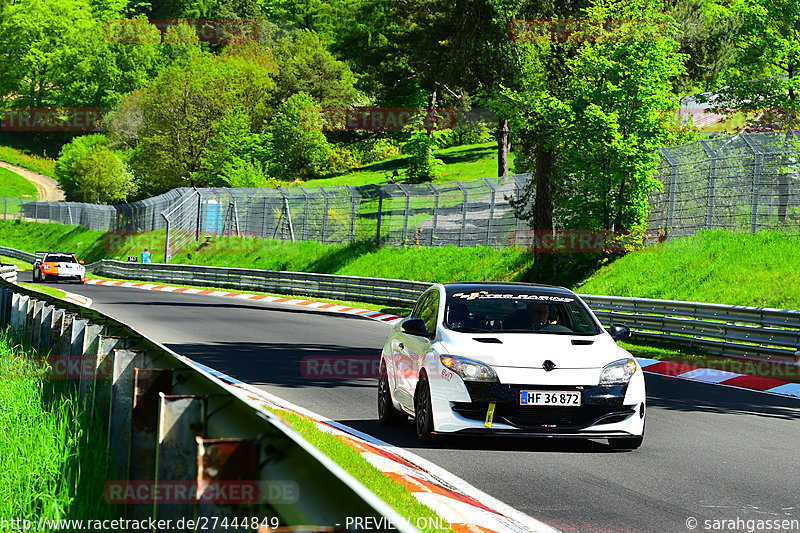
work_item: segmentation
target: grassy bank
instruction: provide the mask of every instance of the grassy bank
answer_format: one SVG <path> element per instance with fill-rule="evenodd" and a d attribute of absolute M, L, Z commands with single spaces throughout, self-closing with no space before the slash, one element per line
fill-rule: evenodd
<path fill-rule="evenodd" d="M 753 306 L 800 309 L 800 286 L 796 282 L 800 260 L 800 236 L 776 232 L 765 232 L 754 235 L 715 231 L 701 232 L 691 237 L 677 238 L 639 252 L 629 254 L 603 267 L 577 286 L 576 290 L 583 293 L 683 300 Z"/>
<path fill-rule="evenodd" d="M 28 153 L 19 149 L 8 146 L 0 146 L 0 160 L 35 172 L 49 176 L 54 176 L 55 172 L 55 160 L 48 157 L 44 157 Z"/>
<path fill-rule="evenodd" d="M 101 519 L 111 516 L 111 508 L 103 501 L 103 487 L 106 475 L 105 469 L 97 466 L 105 463 L 105 434 L 100 430 L 87 431 L 91 420 L 88 411 L 79 405 L 73 394 L 61 393 L 59 384 L 50 384 L 42 377 L 43 368 L 27 351 L 20 348 L 16 341 L 3 332 L 0 336 L 0 440 L 0 516 L 9 519 L 25 519 L 37 522 L 41 519 Z"/>
<path fill-rule="evenodd" d="M 28 198 L 35 199 L 37 194 L 37 189 L 32 183 L 15 173 L 4 168 L 0 168 L 0 197 L 13 198 Z"/>
<path fill-rule="evenodd" d="M 197 251 L 195 244 L 172 259 L 173 263 L 294 271 L 299 271 L 375 277 L 385 277 L 426 281 L 458 281 L 483 279 L 484 269 L 488 280 L 518 280 L 532 264 L 532 254 L 523 251 L 507 249 L 497 250 L 490 247 L 460 248 L 449 246 L 434 248 L 410 247 L 376 247 L 370 243 L 358 243 L 351 245 L 324 245 L 312 241 L 292 243 L 274 240 L 230 237 L 232 238 L 215 238 L 212 244 Z M 74 226 L 28 222 L 0 221 L 0 245 L 32 252 L 43 250 L 74 252 L 88 264 L 103 258 L 124 260 L 129 256 L 137 256 L 146 247 L 150 249 L 155 261 L 163 259 L 164 231 L 159 231 L 129 236 L 108 235 Z"/>
<path fill-rule="evenodd" d="M 800 309 L 800 285 L 793 283 L 800 263 L 800 236 L 767 231 L 754 235 L 716 231 L 672 240 L 620 258 L 605 265 L 572 288 L 581 293 L 687 300 L 740 305 Z M 483 279 L 484 271 L 488 280 L 520 280 L 532 265 L 533 254 L 515 249 L 437 247 L 375 247 L 371 242 L 340 246 L 308 242 L 291 243 L 282 241 L 230 237 L 215 239 L 212 244 L 199 250 L 194 245 L 171 260 L 176 263 L 394 278 L 434 282 L 446 282 Z M 144 247 L 150 248 L 156 262 L 163 256 L 163 231 L 124 237 L 62 225 L 0 220 L 0 244 L 32 252 L 43 249 L 75 252 L 88 263 L 103 258 L 121 259 L 140 253 Z"/>

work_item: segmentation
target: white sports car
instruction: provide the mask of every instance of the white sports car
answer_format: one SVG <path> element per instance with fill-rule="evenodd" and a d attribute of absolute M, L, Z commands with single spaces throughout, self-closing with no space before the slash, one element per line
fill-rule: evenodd
<path fill-rule="evenodd" d="M 76 281 L 80 283 L 85 283 L 85 271 L 84 262 L 77 259 L 75 253 L 37 252 L 38 257 L 33 265 L 33 271 L 32 278 L 34 282 L 61 281 Z"/>
<path fill-rule="evenodd" d="M 382 351 L 378 389 L 378 417 L 383 424 L 398 424 L 413 416 L 419 441 L 427 442 L 437 434 L 498 434 L 549 437 L 607 438 L 613 448 L 633 449 L 642 445 L 645 423 L 645 385 L 642 370 L 632 355 L 614 342 L 631 336 L 628 327 L 616 324 L 606 331 L 583 301 L 568 288 L 487 282 L 434 285 L 419 298 L 410 316 L 395 325 Z"/>

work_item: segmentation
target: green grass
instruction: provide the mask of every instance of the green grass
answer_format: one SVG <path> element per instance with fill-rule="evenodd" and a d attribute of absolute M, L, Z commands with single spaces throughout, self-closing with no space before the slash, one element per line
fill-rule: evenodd
<path fill-rule="evenodd" d="M 45 294 L 59 299 L 63 299 L 66 295 L 65 291 L 58 289 L 54 287 L 39 283 L 31 283 L 23 282 L 18 284 L 19 286 L 25 288 Z"/>
<path fill-rule="evenodd" d="M 49 384 L 42 378 L 43 368 L 40 363 L 32 358 L 30 350 L 21 348 L 17 340 L 4 333 L 0 333 L 0 456 L 0 517 L 7 519 L 25 519 L 37 522 L 41 519 L 100 519 L 110 517 L 111 508 L 103 502 L 103 486 L 106 480 L 105 468 L 99 468 L 106 460 L 104 432 L 94 429 L 89 434 L 90 415 L 61 384 Z"/>
<path fill-rule="evenodd" d="M 7 265 L 13 265 L 17 267 L 18 271 L 29 271 L 32 269 L 32 265 L 24 261 L 18 259 L 0 255 L 0 263 Z"/>
<path fill-rule="evenodd" d="M 194 244 L 184 252 L 172 258 L 172 263 L 293 271 L 302 271 L 372 277 L 385 277 L 433 282 L 445 282 L 483 279 L 484 263 L 487 280 L 518 280 L 532 264 L 532 254 L 521 250 L 509 249 L 496 250 L 490 247 L 459 248 L 452 246 L 434 248 L 412 247 L 375 247 L 373 243 L 364 242 L 351 245 L 325 245 L 311 241 L 293 243 L 274 240 L 231 237 L 221 238 L 215 237 L 212 244 L 198 252 Z M 0 221 L 0 245 L 31 252 L 42 250 L 74 252 L 88 264 L 103 258 L 124 260 L 129 256 L 137 256 L 145 247 L 149 248 L 155 261 L 162 261 L 164 246 L 164 230 L 128 236 L 109 235 L 75 226 L 19 221 Z"/>
<path fill-rule="evenodd" d="M 359 452 L 338 438 L 320 431 L 312 421 L 295 413 L 281 410 L 268 409 L 283 419 L 305 439 L 335 462 L 395 510 L 403 518 L 410 519 L 412 524 L 416 524 L 418 519 L 423 519 L 427 523 L 442 523 L 435 512 L 421 503 L 404 487 L 381 472 L 364 459 Z M 438 529 L 422 528 L 421 531 L 442 532 L 452 532 L 452 529 Z M 423 525 L 423 520 L 418 523 Z"/>
<path fill-rule="evenodd" d="M 462 181 L 497 177 L 497 143 L 484 143 L 480 144 L 458 146 L 434 151 L 434 155 L 443 161 L 445 165 L 441 176 L 436 182 Z M 310 180 L 302 183 L 304 187 L 343 185 L 357 186 L 362 185 L 387 183 L 392 178 L 393 172 L 398 171 L 400 183 L 405 181 L 404 172 L 406 168 L 408 156 L 401 155 L 378 162 L 362 166 L 354 171 L 333 176 Z M 513 161 L 513 153 L 509 153 L 509 166 Z"/>
<path fill-rule="evenodd" d="M 629 254 L 603 267 L 575 288 L 579 292 L 593 294 L 669 299 L 791 309 L 800 309 L 800 285 L 797 281 L 800 262 L 800 237 L 796 234 L 776 232 L 763 232 L 756 235 L 716 231 L 699 233 L 689 237 L 677 238 L 639 252 Z"/>
<path fill-rule="evenodd" d="M 54 176 L 55 172 L 55 160 L 48 157 L 44 157 L 26 152 L 9 146 L 0 146 L 0 160 L 47 176 Z"/>
<path fill-rule="evenodd" d="M 34 184 L 33 184 L 19 175 L 11 171 L 4 168 L 0 168 L 0 197 L 13 198 L 30 198 L 35 199 L 37 195 L 37 190 Z"/>

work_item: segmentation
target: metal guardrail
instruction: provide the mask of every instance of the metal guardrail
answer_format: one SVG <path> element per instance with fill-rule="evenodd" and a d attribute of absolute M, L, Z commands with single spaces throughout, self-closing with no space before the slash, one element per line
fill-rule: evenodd
<path fill-rule="evenodd" d="M 10 257 L 31 263 L 36 262 L 37 256 L 34 254 L 22 251 L 12 248 L 0 246 L 0 255 Z"/>
<path fill-rule="evenodd" d="M 237 268 L 163 264 L 156 263 L 140 264 L 109 260 L 103 260 L 86 266 L 88 271 L 101 275 L 150 282 L 202 285 L 246 291 L 254 291 L 343 300 L 351 300 L 386 305 L 412 305 L 421 293 L 429 287 L 430 283 L 390 279 L 296 272 L 257 270 Z"/>
<path fill-rule="evenodd" d="M 49 354 L 48 361 L 54 369 L 68 369 L 61 377 L 69 380 L 84 404 L 91 408 L 97 427 L 91 430 L 107 432 L 109 447 L 109 479 L 133 484 L 133 490 L 121 489 L 122 495 L 137 494 L 138 500 L 117 507 L 123 518 L 214 520 L 253 517 L 276 518 L 281 526 L 304 526 L 303 531 L 349 531 L 347 517 L 366 517 L 379 523 L 383 516 L 391 521 L 392 529 L 417 532 L 393 510 L 274 415 L 247 402 L 247 392 L 230 387 L 209 372 L 129 326 L 95 310 L 84 308 L 0 280 L 0 323 L 25 339 L 38 354 Z M 171 491 L 180 495 L 179 486 L 194 497 L 189 501 L 156 501 L 156 495 Z M 231 486 L 238 486 L 240 496 L 214 496 L 236 490 Z M 252 489 L 244 496 L 244 487 Z"/>
<path fill-rule="evenodd" d="M 702 348 L 707 352 L 721 355 L 800 364 L 800 311 L 679 301 L 594 295 L 581 295 L 603 324 L 623 323 L 634 329 L 634 338 Z M 418 297 L 431 284 L 413 281 L 323 274 L 164 264 L 143 264 L 104 260 L 87 266 L 87 270 L 103 275 L 150 282 L 209 286 L 245 291 L 269 292 L 310 297 L 359 301 L 385 305 L 413 305 Z M 21 258 L 26 253 L 0 247 L 0 254 Z"/>
<path fill-rule="evenodd" d="M 0 265 L 0 278 L 13 283 L 17 283 L 17 268 L 12 265 Z"/>

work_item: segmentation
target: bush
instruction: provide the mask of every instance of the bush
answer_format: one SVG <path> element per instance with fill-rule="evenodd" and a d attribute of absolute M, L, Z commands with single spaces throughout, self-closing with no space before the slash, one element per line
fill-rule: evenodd
<path fill-rule="evenodd" d="M 309 178 L 318 176 L 331 152 L 331 148 L 318 123 L 309 122 L 309 117 L 319 116 L 318 104 L 310 95 L 301 92 L 293 95 L 281 103 L 270 127 L 273 141 L 273 163 L 272 174 L 280 179 Z"/>
<path fill-rule="evenodd" d="M 327 159 L 325 165 L 327 171 L 336 173 L 349 171 L 361 165 L 358 156 L 352 151 L 343 147 L 337 147 L 332 150 Z"/>

